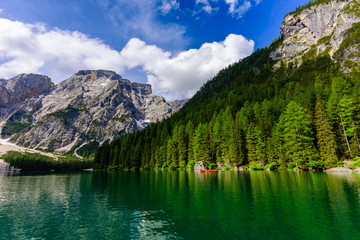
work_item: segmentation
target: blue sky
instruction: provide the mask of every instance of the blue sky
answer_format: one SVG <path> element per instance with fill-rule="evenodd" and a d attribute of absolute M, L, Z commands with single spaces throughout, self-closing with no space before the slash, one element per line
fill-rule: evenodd
<path fill-rule="evenodd" d="M 250 54 L 255 49 L 269 45 L 280 33 L 280 26 L 286 13 L 292 11 L 299 5 L 305 4 L 308 0 L 155 0 L 149 1 L 137 0 L 1 0 L 0 6 L 0 77 L 7 78 L 23 72 L 34 72 L 48 75 L 57 83 L 79 70 L 85 68 L 101 69 L 106 68 L 115 71 L 132 81 L 147 82 L 153 85 L 155 93 L 164 95 L 168 99 L 189 97 L 207 80 L 213 76 L 222 68 Z"/>

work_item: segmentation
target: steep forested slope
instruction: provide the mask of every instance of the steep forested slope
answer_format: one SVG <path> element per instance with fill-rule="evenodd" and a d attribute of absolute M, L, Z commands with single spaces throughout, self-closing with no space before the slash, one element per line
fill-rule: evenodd
<path fill-rule="evenodd" d="M 148 126 L 144 130 L 127 135 L 99 148 L 95 156 L 95 167 L 108 169 L 151 168 L 176 168 L 193 167 L 196 161 L 202 161 L 207 167 L 216 162 L 229 167 L 235 167 L 248 164 L 252 169 L 272 168 L 324 169 L 338 165 L 346 158 L 354 158 L 360 154 L 359 130 L 360 124 L 360 73 L 357 61 L 348 63 L 348 59 L 336 51 L 319 51 L 313 46 L 296 56 L 296 60 L 282 59 L 276 61 L 268 56 L 283 44 L 284 38 L 275 40 L 269 48 L 260 49 L 245 59 L 219 72 L 217 76 L 207 82 L 181 110 L 165 121 Z M 354 24 L 350 34 L 346 35 L 339 49 L 344 49 L 348 41 L 352 41 L 352 46 L 359 43 L 348 37 L 358 33 L 358 24 Z M 324 44 L 324 39 L 319 39 L 317 45 Z"/>
<path fill-rule="evenodd" d="M 275 166 L 286 166 L 294 164 L 299 168 L 318 167 L 330 167 L 337 164 L 339 158 L 352 157 L 359 153 L 358 134 L 360 106 L 360 92 L 359 71 L 354 70 L 351 74 L 345 75 L 339 70 L 339 66 L 326 55 L 308 59 L 299 67 L 282 65 L 278 70 L 271 71 L 273 63 L 268 57 L 269 48 L 258 51 L 242 61 L 220 72 L 217 76 L 202 87 L 200 91 L 177 113 L 170 118 L 160 123 L 150 125 L 142 131 L 127 135 L 99 148 L 95 158 L 96 162 L 100 168 L 163 167 L 182 167 L 200 160 L 208 164 L 213 162 L 228 163 L 232 166 L 250 163 L 263 165 L 269 163 Z"/>

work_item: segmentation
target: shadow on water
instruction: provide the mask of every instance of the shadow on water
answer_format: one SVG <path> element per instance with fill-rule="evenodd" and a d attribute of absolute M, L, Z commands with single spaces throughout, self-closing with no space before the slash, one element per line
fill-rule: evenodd
<path fill-rule="evenodd" d="M 34 176 L 0 177 L 0 239 L 27 239 L 31 238 L 62 239 L 95 238 L 106 239 L 153 238 L 160 239 L 336 239 L 359 239 L 360 235 L 358 228 L 360 221 L 360 175 L 355 173 L 343 175 L 303 172 L 235 172 L 231 171 L 214 174 L 202 174 L 191 171 L 145 171 L 141 172 L 98 172 L 75 174 L 61 174 Z"/>

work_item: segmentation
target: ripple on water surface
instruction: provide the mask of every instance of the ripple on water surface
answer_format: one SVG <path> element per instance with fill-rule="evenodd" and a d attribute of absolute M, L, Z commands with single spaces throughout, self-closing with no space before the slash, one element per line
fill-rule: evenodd
<path fill-rule="evenodd" d="M 0 177 L 0 239 L 155 239 L 360 239 L 359 225 L 360 221 L 360 175 L 356 173 L 340 175 L 317 173 L 271 172 L 221 172 L 217 174 L 202 174 L 184 171 L 164 172 L 130 172 L 108 173 L 101 172 L 28 176 Z"/>

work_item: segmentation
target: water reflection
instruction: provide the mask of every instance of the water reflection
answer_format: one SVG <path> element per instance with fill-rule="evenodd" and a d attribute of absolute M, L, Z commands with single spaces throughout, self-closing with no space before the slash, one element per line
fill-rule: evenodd
<path fill-rule="evenodd" d="M 172 239 L 290 239 L 356 239 L 360 237 L 358 228 L 360 221 L 360 175 L 356 173 L 338 175 L 334 174 L 301 172 L 220 172 L 216 174 L 200 174 L 196 172 L 179 171 L 157 172 L 128 172 L 110 173 L 98 172 L 88 173 L 6 177 L 0 177 L 0 239 L 25 239 L 34 238 L 57 239 L 127 239 L 131 238 Z"/>
<path fill-rule="evenodd" d="M 19 175 L 20 173 L 20 169 L 17 169 L 13 167 L 10 167 L 10 165 L 8 163 L 4 162 L 0 159 L 0 176 L 8 176 Z"/>

